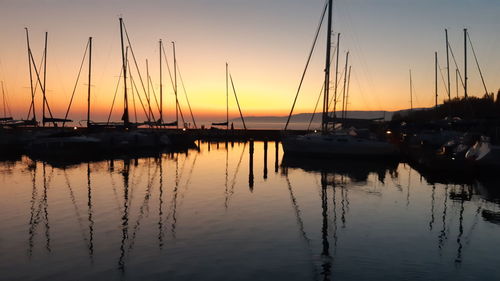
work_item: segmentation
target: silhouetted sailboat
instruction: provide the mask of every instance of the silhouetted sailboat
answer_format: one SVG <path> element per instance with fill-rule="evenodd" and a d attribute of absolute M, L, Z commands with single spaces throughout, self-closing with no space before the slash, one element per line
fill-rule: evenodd
<path fill-rule="evenodd" d="M 285 135 L 283 138 L 283 146 L 285 154 L 295 154 L 314 155 L 326 157 L 331 156 L 374 156 L 393 155 L 397 153 L 397 148 L 389 143 L 372 138 L 359 137 L 355 131 L 341 131 L 329 130 L 330 123 L 335 125 L 337 117 L 330 117 L 328 113 L 330 100 L 329 96 L 330 84 L 331 46 L 332 41 L 331 37 L 332 33 L 332 9 L 333 1 L 329 0 L 324 9 L 328 11 L 326 55 L 323 101 L 322 120 L 322 129 L 320 133 L 311 134 L 300 136 Z M 321 25 L 318 28 L 313 46 L 313 50 L 316 43 Z M 312 49 L 311 51 L 306 68 L 307 69 L 312 53 Z M 296 99 L 295 100 L 289 118 L 290 119 Z M 324 10 L 322 18 L 324 17 L 325 12 Z M 304 74 L 301 83 L 302 84 L 304 78 Z M 334 104 L 336 103 L 336 94 Z"/>
<path fill-rule="evenodd" d="M 51 134 L 38 136 L 38 137 L 29 143 L 28 148 L 30 155 L 35 156 L 65 157 L 69 155 L 75 156 L 78 155 L 86 155 L 97 152 L 101 141 L 96 138 L 82 135 L 75 131 L 58 131 L 51 132 Z M 66 122 L 71 122 L 67 117 L 73 100 L 74 90 L 71 98 L 65 118 L 44 118 L 45 122 L 53 122 L 55 127 L 57 122 L 62 122 L 63 128 Z M 85 51 L 84 58 L 87 54 L 87 50 L 91 53 L 92 43 L 92 37 L 90 37 Z M 89 54 L 89 89 L 90 87 L 90 62 L 91 58 Z M 44 98 L 44 104 L 47 103 L 45 96 Z M 87 116 L 90 114 L 90 106 L 89 109 Z M 45 88 L 40 84 L 44 92 Z M 90 100 L 90 89 L 89 91 L 89 102 Z M 80 75 L 79 73 L 77 80 L 77 82 Z"/>
<path fill-rule="evenodd" d="M 2 80 L 1 85 L 2 91 L 2 95 L 3 113 L 3 117 L 0 117 L 0 127 L 2 123 L 3 122 L 12 120 L 14 119 L 10 116 L 7 116 L 7 107 L 8 107 L 6 99 L 4 86 L 4 82 Z"/>
<path fill-rule="evenodd" d="M 226 130 L 230 129 L 229 128 L 229 81 L 230 81 L 237 105 L 242 123 L 245 130 L 247 129 L 246 125 L 241 108 L 239 102 L 236 92 L 235 86 L 233 81 L 232 76 L 229 72 L 228 62 L 227 64 L 226 62 L 226 121 L 224 122 L 218 122 L 212 123 L 212 126 L 226 126 Z M 231 129 L 234 129 L 233 125 L 231 123 Z"/>

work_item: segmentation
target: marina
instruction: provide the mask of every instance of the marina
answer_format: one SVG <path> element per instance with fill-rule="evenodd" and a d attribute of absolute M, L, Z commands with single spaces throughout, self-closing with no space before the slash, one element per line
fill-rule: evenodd
<path fill-rule="evenodd" d="M 242 1 L 99 1 L 28 0 L 3 2 L 0 19 L 0 91 L 0 281 L 91 280 L 441 280 L 500 280 L 500 176 L 500 106 L 498 36 L 500 6 L 485 0 L 473 4 L 425 0 L 408 2 L 324 0 L 318 1 L 264 0 Z"/>

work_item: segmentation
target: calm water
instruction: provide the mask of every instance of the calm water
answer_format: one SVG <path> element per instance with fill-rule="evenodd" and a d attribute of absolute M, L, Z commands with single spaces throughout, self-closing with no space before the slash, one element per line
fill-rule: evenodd
<path fill-rule="evenodd" d="M 0 162 L 0 280 L 334 280 L 500 280 L 500 222 L 488 215 L 500 211 L 496 194 L 500 188 L 495 181 L 471 180 L 467 183 L 432 184 L 407 164 L 386 162 L 307 161 L 302 159 L 283 159 L 281 146 L 276 159 L 275 143 L 269 143 L 267 157 L 264 153 L 264 143 L 256 142 L 252 160 L 249 144 L 201 144 L 200 151 L 191 150 L 186 153 L 166 153 L 159 157 L 84 163 L 68 166 L 33 161 L 26 157 L 15 160 Z"/>

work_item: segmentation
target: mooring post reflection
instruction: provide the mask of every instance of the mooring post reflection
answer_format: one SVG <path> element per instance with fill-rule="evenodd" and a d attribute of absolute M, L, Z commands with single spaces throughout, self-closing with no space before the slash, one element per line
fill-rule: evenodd
<path fill-rule="evenodd" d="M 253 165 L 254 161 L 253 157 L 254 153 L 254 141 L 252 140 L 250 140 L 249 149 L 249 187 L 250 191 L 253 191 L 254 183 L 254 178 Z"/>
<path fill-rule="evenodd" d="M 268 170 L 267 163 L 267 158 L 268 146 L 268 142 L 266 141 L 264 141 L 264 159 L 263 177 L 265 179 L 267 179 Z"/>
<path fill-rule="evenodd" d="M 275 173 L 278 173 L 279 165 L 279 142 L 277 141 L 275 141 Z"/>

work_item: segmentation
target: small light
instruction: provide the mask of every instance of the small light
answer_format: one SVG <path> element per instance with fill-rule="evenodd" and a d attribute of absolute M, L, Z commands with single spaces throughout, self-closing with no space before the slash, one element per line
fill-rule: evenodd
<path fill-rule="evenodd" d="M 76 126 L 72 129 L 77 130 L 77 127 Z"/>
<path fill-rule="evenodd" d="M 392 134 L 392 133 L 389 129 L 388 131 L 387 129 L 386 134 Z"/>
<path fill-rule="evenodd" d="M 314 133 L 317 133 L 317 130 L 314 130 Z"/>
<path fill-rule="evenodd" d="M 186 128 L 183 128 L 183 131 L 186 131 Z"/>

